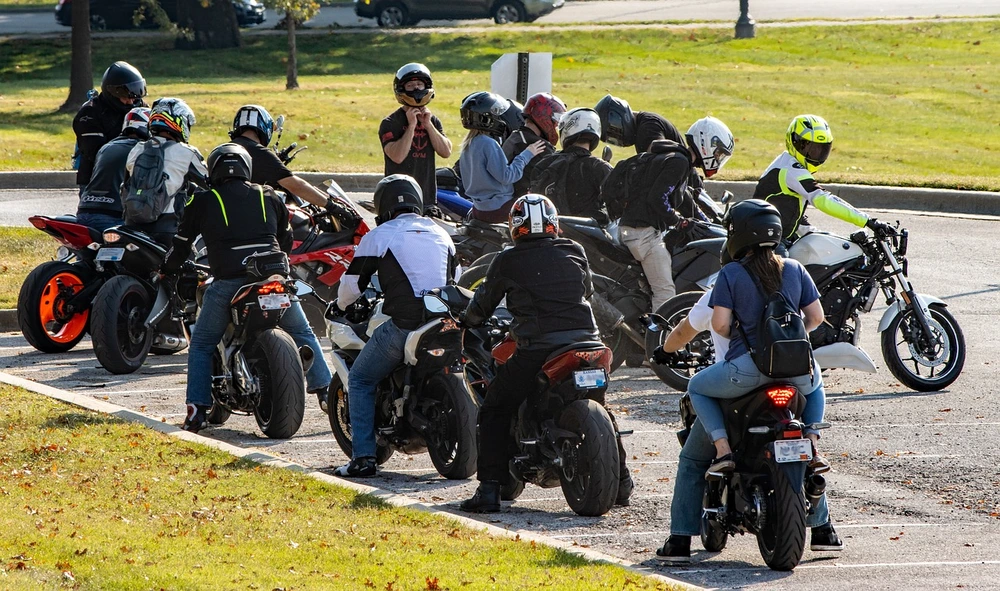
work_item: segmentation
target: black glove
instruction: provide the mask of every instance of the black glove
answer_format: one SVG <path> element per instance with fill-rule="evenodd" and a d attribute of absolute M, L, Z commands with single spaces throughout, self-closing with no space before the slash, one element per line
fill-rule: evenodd
<path fill-rule="evenodd" d="M 677 352 L 668 352 L 663 350 L 662 345 L 653 350 L 652 361 L 660 365 L 669 365 L 681 359 Z"/>
<path fill-rule="evenodd" d="M 873 231 L 878 236 L 887 236 L 895 234 L 895 230 L 891 225 L 879 221 L 875 218 L 871 217 L 866 223 L 865 226 Z"/>
<path fill-rule="evenodd" d="M 436 205 L 431 205 L 426 207 L 424 213 L 425 217 L 431 217 L 441 219 L 443 219 L 443 213 L 440 208 Z"/>
<path fill-rule="evenodd" d="M 361 222 L 362 218 L 347 208 L 341 205 L 329 197 L 324 208 L 332 217 L 341 221 L 343 226 L 347 228 L 355 228 Z"/>

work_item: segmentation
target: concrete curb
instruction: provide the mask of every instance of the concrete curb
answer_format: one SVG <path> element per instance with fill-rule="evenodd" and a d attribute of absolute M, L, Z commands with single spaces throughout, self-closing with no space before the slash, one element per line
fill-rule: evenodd
<path fill-rule="evenodd" d="M 589 560 L 616 564 L 631 572 L 691 591 L 702 591 L 704 588 L 652 572 L 650 569 L 622 559 L 529 531 L 505 529 L 460 515 L 406 496 L 329 475 L 261 451 L 247 449 L 181 430 L 178 426 L 166 423 L 165 419 L 154 417 L 87 396 L 76 394 L 5 373 L 0 371 L 0 383 L 20 387 L 62 402 L 138 424 L 181 440 L 201 444 L 262 465 L 296 471 L 314 479 L 376 497 L 394 506 L 410 508 L 449 519 L 469 528 L 485 532 L 492 536 L 543 544 Z"/>

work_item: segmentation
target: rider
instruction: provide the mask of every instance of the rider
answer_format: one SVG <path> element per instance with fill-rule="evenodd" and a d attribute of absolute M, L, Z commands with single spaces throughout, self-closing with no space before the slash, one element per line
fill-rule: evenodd
<path fill-rule="evenodd" d="M 396 73 L 393 84 L 395 97 L 402 106 L 388 116 L 381 122 L 378 133 L 384 154 L 385 175 L 404 174 L 413 177 L 421 187 L 425 209 L 436 205 L 436 192 L 435 155 L 445 158 L 451 157 L 452 143 L 444 134 L 441 122 L 427 107 L 435 95 L 430 71 L 421 63 L 410 63 L 401 67 Z"/>
<path fill-rule="evenodd" d="M 245 148 L 233 143 L 226 143 L 215 148 L 209 155 L 208 166 L 212 190 L 195 193 L 187 202 L 184 216 L 162 269 L 162 274 L 175 275 L 191 251 L 192 240 L 199 234 L 203 236 L 213 279 L 205 293 L 192 335 L 188 358 L 187 415 L 182 428 L 195 433 L 207 425 L 207 414 L 212 404 L 212 353 L 222 338 L 230 321 L 229 308 L 232 298 L 246 282 L 245 258 L 255 253 L 290 252 L 292 239 L 288 223 L 289 215 L 285 205 L 270 188 L 249 183 L 252 173 L 252 160 Z M 279 325 L 299 343 L 303 334 L 313 335 L 300 303 L 295 300 L 282 317 Z M 313 350 L 316 359 L 305 378 L 312 392 L 321 384 L 328 386 L 332 377 L 325 363 L 320 363 L 322 352 L 318 340 L 314 336 L 306 342 Z"/>
<path fill-rule="evenodd" d="M 799 225 L 810 225 L 804 214 L 809 204 L 829 215 L 860 227 L 867 227 L 879 234 L 893 233 L 892 227 L 858 210 L 839 197 L 822 188 L 812 176 L 826 161 L 832 148 L 833 136 L 828 124 L 822 117 L 807 114 L 794 117 L 786 131 L 786 150 L 775 159 L 760 178 L 752 198 L 766 200 L 777 208 L 782 218 L 782 236 L 789 241 L 796 240 Z"/>
<path fill-rule="evenodd" d="M 601 140 L 613 145 L 623 147 L 634 146 L 637 154 L 647 152 L 654 141 L 665 139 L 683 145 L 684 138 L 679 131 L 670 121 L 655 113 L 642 111 L 634 113 L 627 101 L 608 94 L 597 103 L 594 110 L 600 115 L 602 132 Z"/>
<path fill-rule="evenodd" d="M 470 214 L 472 218 L 487 223 L 503 223 L 514 200 L 513 183 L 521 178 L 525 167 L 532 158 L 545 150 L 546 142 L 540 139 L 529 145 L 508 163 L 500 144 L 500 139 L 521 125 L 514 125 L 512 103 L 499 95 L 487 92 L 476 92 L 467 96 L 462 103 L 460 109 L 463 126 L 469 131 L 461 146 L 461 152 L 458 163 L 466 194 L 474 204 Z"/>
<path fill-rule="evenodd" d="M 600 142 L 601 124 L 597 112 L 588 108 L 577 108 L 569 111 L 561 119 L 558 127 L 561 138 L 562 150 L 556 154 L 539 157 L 532 173 L 531 183 L 533 192 L 544 194 L 552 200 L 557 209 L 565 215 L 581 216 L 595 219 L 602 227 L 607 226 L 610 221 L 601 193 L 602 185 L 612 171 L 611 165 L 591 154 Z M 554 165 L 560 171 L 557 178 L 543 172 Z M 543 183 L 549 186 L 538 186 Z"/>
<path fill-rule="evenodd" d="M 129 153 L 139 141 L 150 139 L 148 127 L 150 115 L 150 109 L 138 106 L 127 113 L 122 124 L 121 135 L 103 146 L 99 149 L 90 180 L 81 192 L 77 213 L 78 222 L 102 232 L 108 228 L 122 223 L 123 209 L 120 192 L 125 173 L 125 166 Z"/>
<path fill-rule="evenodd" d="M 257 184 L 265 184 L 276 190 L 285 190 L 303 200 L 319 207 L 324 208 L 347 229 L 355 229 L 362 219 L 356 213 L 338 203 L 297 175 L 291 172 L 273 151 L 267 148 L 275 128 L 274 120 L 266 109 L 259 105 L 248 104 L 240 107 L 234 118 L 233 128 L 229 135 L 233 142 L 245 148 L 252 158 L 253 166 L 251 182 Z"/>
<path fill-rule="evenodd" d="M 541 140 L 546 142 L 542 155 L 552 154 L 559 139 L 558 123 L 566 110 L 565 104 L 556 96 L 548 93 L 537 93 L 528 98 L 523 109 L 524 124 L 510 135 L 503 143 L 502 148 L 509 163 L 529 145 Z M 532 171 L 538 159 L 532 159 L 525 167 L 521 178 L 514 183 L 514 198 L 519 197 L 529 192 L 529 183 Z"/>
<path fill-rule="evenodd" d="M 509 211 L 509 226 L 514 246 L 498 254 L 491 263 L 485 281 L 476 292 L 465 313 L 463 324 L 472 327 L 481 325 L 504 299 L 513 319 L 511 334 L 517 344 L 516 352 L 497 371 L 494 379 L 489 385 L 479 415 L 478 489 L 473 497 L 462 502 L 461 509 L 472 512 L 492 512 L 500 510 L 500 486 L 509 476 L 511 418 L 525 399 L 535 394 L 538 374 L 552 352 L 574 342 L 600 340 L 594 317 L 587 300 L 593 291 L 590 268 L 583 247 L 569 239 L 559 238 L 558 214 L 551 201 L 542 195 L 528 194 L 517 199 Z M 633 488 L 632 479 L 625 464 L 626 456 L 619 438 L 618 444 L 621 467 L 617 505 L 627 505 Z"/>
<path fill-rule="evenodd" d="M 377 328 L 350 369 L 348 380 L 348 390 L 353 449 L 351 462 L 334 470 L 336 476 L 371 477 L 376 475 L 375 396 L 377 385 L 404 360 L 404 345 L 408 335 L 422 324 L 424 312 L 421 294 L 457 280 L 458 268 L 454 244 L 448 234 L 429 218 L 421 216 L 424 202 L 419 184 L 408 175 L 389 175 L 377 184 L 374 194 L 377 227 L 361 238 L 349 268 L 341 279 L 336 303 L 339 309 L 344 310 L 361 296 L 373 275 L 377 273 L 384 291 L 383 312 L 392 317 Z"/>
<path fill-rule="evenodd" d="M 146 83 L 140 72 L 125 61 L 117 61 L 106 70 L 102 78 L 101 91 L 97 97 L 86 102 L 75 116 L 72 125 L 77 138 L 80 160 L 76 178 L 77 185 L 84 187 L 90 182 L 98 152 L 102 146 L 114 139 L 120 134 L 125 116 L 132 108 L 146 106 L 142 99 L 146 94 Z"/>

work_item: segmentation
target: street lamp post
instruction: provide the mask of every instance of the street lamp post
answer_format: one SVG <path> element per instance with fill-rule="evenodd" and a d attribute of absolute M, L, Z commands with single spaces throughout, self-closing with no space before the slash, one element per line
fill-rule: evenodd
<path fill-rule="evenodd" d="M 749 0 L 740 0 L 740 14 L 735 27 L 735 37 L 739 39 L 755 38 L 755 21 L 749 13 L 748 4 Z"/>

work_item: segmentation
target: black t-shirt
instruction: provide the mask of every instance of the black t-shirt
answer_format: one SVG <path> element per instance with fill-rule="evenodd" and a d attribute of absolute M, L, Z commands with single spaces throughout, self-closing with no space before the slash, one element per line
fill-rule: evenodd
<path fill-rule="evenodd" d="M 683 146 L 687 145 L 684 137 L 672 123 L 663 117 L 655 113 L 642 111 L 635 114 L 636 135 L 635 148 L 637 154 L 647 152 L 652 142 L 661 139 L 671 140 Z"/>
<path fill-rule="evenodd" d="M 243 136 L 238 136 L 233 142 L 245 148 L 250 153 L 252 165 L 251 182 L 257 184 L 262 184 L 278 190 L 283 190 L 278 181 L 294 175 L 281 161 L 273 151 L 253 140 Z"/>
<path fill-rule="evenodd" d="M 409 153 L 402 163 L 397 164 L 384 153 L 385 146 L 399 139 L 405 134 L 408 123 L 405 110 L 401 107 L 381 121 L 378 133 L 383 150 L 386 176 L 393 174 L 404 174 L 412 176 L 421 187 L 425 206 L 436 204 L 435 151 L 429 139 L 428 134 L 418 120 Z M 443 128 L 439 119 L 432 114 L 431 120 L 435 128 L 443 135 Z"/>

